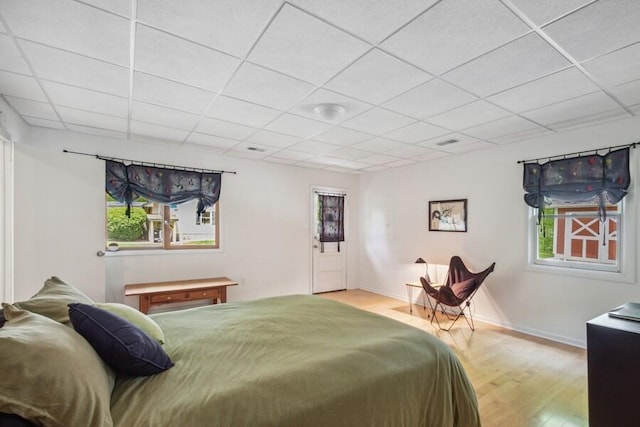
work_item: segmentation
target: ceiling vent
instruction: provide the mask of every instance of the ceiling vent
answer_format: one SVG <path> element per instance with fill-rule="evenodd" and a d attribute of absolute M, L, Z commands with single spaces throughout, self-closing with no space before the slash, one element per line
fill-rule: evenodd
<path fill-rule="evenodd" d="M 265 149 L 251 146 L 247 148 L 247 150 L 257 152 L 264 152 L 267 150 Z"/>
<path fill-rule="evenodd" d="M 443 146 L 453 144 L 459 142 L 459 140 L 455 139 L 450 139 L 436 143 L 436 145 L 441 146 Z"/>

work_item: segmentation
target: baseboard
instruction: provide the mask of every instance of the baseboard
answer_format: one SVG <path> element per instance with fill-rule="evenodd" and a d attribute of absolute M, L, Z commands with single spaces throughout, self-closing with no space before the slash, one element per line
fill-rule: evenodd
<path fill-rule="evenodd" d="M 578 340 L 564 336 L 555 334 L 551 334 L 547 332 L 515 325 L 505 324 L 499 321 L 480 315 L 474 314 L 474 320 L 476 320 L 513 331 L 540 338 L 580 348 L 586 348 L 586 341 L 582 340 Z M 396 293 L 392 293 L 364 287 L 359 287 L 359 289 L 403 301 L 405 301 L 408 305 L 409 301 L 408 295 L 403 296 Z M 413 304 L 422 304 L 418 301 L 414 301 Z"/>

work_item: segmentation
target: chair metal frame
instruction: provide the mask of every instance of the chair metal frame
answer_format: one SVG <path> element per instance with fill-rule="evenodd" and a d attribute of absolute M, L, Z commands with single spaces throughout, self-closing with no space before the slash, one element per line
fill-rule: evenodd
<path fill-rule="evenodd" d="M 473 298 L 488 275 L 495 270 L 495 262 L 491 264 L 488 268 L 478 273 L 471 272 L 464 264 L 460 257 L 456 256 L 451 258 L 445 284 L 436 289 L 423 277 L 419 277 L 425 291 L 428 296 L 429 305 L 431 310 L 431 324 L 435 318 L 439 330 L 449 331 L 460 317 L 464 317 L 471 330 L 474 331 L 475 327 L 470 306 Z M 474 286 L 467 295 L 456 295 L 450 286 L 455 284 L 469 279 L 475 279 Z M 451 322 L 447 328 L 443 327 L 436 315 L 438 305 L 440 305 L 442 314 L 443 312 Z M 445 308 L 445 306 L 457 309 L 457 312 L 449 313 Z M 432 304 L 431 299 L 435 300 L 435 304 Z"/>

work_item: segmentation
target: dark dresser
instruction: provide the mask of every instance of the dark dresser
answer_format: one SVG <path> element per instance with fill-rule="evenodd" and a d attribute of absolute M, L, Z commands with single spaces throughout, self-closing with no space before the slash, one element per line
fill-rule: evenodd
<path fill-rule="evenodd" d="M 589 412 L 589 427 L 635 427 L 640 426 L 640 322 L 612 318 L 606 313 L 587 322 L 588 390 Z"/>

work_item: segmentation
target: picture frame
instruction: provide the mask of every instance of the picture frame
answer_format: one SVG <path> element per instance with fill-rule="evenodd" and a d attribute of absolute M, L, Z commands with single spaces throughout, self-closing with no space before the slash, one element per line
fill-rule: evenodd
<path fill-rule="evenodd" d="M 468 232 L 468 226 L 467 199 L 453 199 L 451 200 L 443 200 L 429 201 L 429 214 L 428 218 L 429 226 L 429 231 L 464 232 Z"/>

